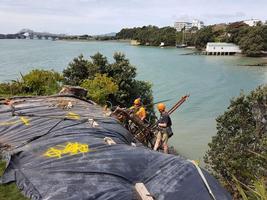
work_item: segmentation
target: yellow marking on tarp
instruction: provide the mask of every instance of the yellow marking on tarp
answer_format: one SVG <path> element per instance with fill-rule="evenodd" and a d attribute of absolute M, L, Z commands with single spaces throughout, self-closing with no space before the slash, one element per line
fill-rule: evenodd
<path fill-rule="evenodd" d="M 16 121 L 10 122 L 4 122 L 0 123 L 0 126 L 8 126 L 16 124 L 20 122 L 20 120 Z"/>
<path fill-rule="evenodd" d="M 57 145 L 56 147 L 52 147 L 47 150 L 44 154 L 44 156 L 52 158 L 62 158 L 63 155 L 75 155 L 83 153 L 88 153 L 90 151 L 89 146 L 88 144 L 82 144 L 77 142 L 73 143 L 69 142 L 65 145 Z"/>
<path fill-rule="evenodd" d="M 69 113 L 65 116 L 70 119 L 74 119 L 79 120 L 80 119 L 80 115 L 72 112 L 67 112 Z"/>
<path fill-rule="evenodd" d="M 199 160 L 192 160 L 191 162 L 196 165 L 199 166 L 200 162 Z"/>
<path fill-rule="evenodd" d="M 20 120 L 13 121 L 9 122 L 6 122 L 0 123 L 0 126 L 9 126 L 17 124 L 21 122 L 25 125 L 28 126 L 30 125 L 29 120 L 28 118 L 24 117 L 20 117 Z"/>
<path fill-rule="evenodd" d="M 25 117 L 20 117 L 20 120 L 27 126 L 31 125 L 29 123 L 29 119 L 28 119 Z"/>

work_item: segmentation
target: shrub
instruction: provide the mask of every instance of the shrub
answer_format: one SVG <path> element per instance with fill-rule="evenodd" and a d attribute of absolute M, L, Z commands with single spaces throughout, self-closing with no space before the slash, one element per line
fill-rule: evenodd
<path fill-rule="evenodd" d="M 118 90 L 118 86 L 113 82 L 112 78 L 107 77 L 107 75 L 106 74 L 102 74 L 104 75 L 98 73 L 94 79 L 92 80 L 87 79 L 86 81 L 85 79 L 81 85 L 81 86 L 87 89 L 88 91 L 88 97 L 89 97 L 94 101 L 99 104 L 103 104 L 102 105 L 106 103 L 108 95 L 116 93 Z"/>
<path fill-rule="evenodd" d="M 113 92 L 106 96 L 102 98 L 102 91 L 97 94 L 95 89 L 91 88 L 91 94 L 89 93 L 90 97 L 94 99 L 97 102 L 103 103 L 104 99 L 110 101 L 114 105 L 119 105 L 123 107 L 130 107 L 134 99 L 138 97 L 141 97 L 145 105 L 149 105 L 147 110 L 153 114 L 154 114 L 153 107 L 152 85 L 144 81 L 135 80 L 136 76 L 136 67 L 132 65 L 123 53 L 116 52 L 113 57 L 115 62 L 109 63 L 106 57 L 99 53 L 94 54 L 96 55 L 90 56 L 91 60 L 86 60 L 81 56 L 75 58 L 68 68 L 63 71 L 63 75 L 66 83 L 76 85 L 80 85 L 84 87 L 89 87 L 89 82 L 92 86 L 92 79 L 96 82 L 100 80 L 95 80 L 96 74 L 106 75 L 105 79 L 106 78 L 111 78 L 113 83 L 117 85 L 118 89 L 116 92 Z M 96 83 L 94 83 L 94 87 L 98 87 Z M 99 75 L 96 76 L 100 79 Z M 91 95 L 96 95 L 94 97 Z"/>
<path fill-rule="evenodd" d="M 203 28 L 199 30 L 196 34 L 195 39 L 195 47 L 200 50 L 206 47 L 206 44 L 209 42 L 213 42 L 214 40 L 214 35 L 212 31 L 212 27 L 210 26 Z"/>
<path fill-rule="evenodd" d="M 253 181 L 265 176 L 266 178 L 267 170 L 267 163 L 264 158 L 267 154 L 267 135 L 266 131 L 267 119 L 267 86 L 261 86 L 247 95 L 242 94 L 238 97 L 230 101 L 230 105 L 225 113 L 217 118 L 217 135 L 212 138 L 212 142 L 209 145 L 209 149 L 206 154 L 204 159 L 208 166 L 226 185 L 232 192 L 236 190 L 236 185 L 233 180 L 233 176 L 246 185 L 252 185 Z"/>
<path fill-rule="evenodd" d="M 81 55 L 76 58 L 73 59 L 73 60 L 66 69 L 63 70 L 64 81 L 65 83 L 70 85 L 77 86 L 81 84 L 83 80 L 87 79 L 89 76 L 89 70 L 90 66 L 92 68 L 89 61 L 83 58 L 83 55 Z"/>
<path fill-rule="evenodd" d="M 23 95 L 50 95 L 55 93 L 59 91 L 63 77 L 58 73 L 52 70 L 33 70 L 24 76 L 22 75 L 21 74 L 22 78 L 17 80 L 18 81 L 13 81 L 5 83 L 0 83 L 0 95 L 6 96 Z"/>
<path fill-rule="evenodd" d="M 35 69 L 37 70 L 33 70 L 24 76 L 23 77 L 23 83 L 28 89 L 28 91 L 26 92 L 32 93 L 38 95 L 50 95 L 55 93 L 59 91 L 61 85 L 59 84 L 61 83 L 63 79 L 61 75 L 58 73 L 52 70 L 51 71 L 47 70 L 39 70 Z"/>
<path fill-rule="evenodd" d="M 4 83 L 0 83 L 0 96 L 11 96 L 23 93 L 25 93 L 26 89 L 24 85 L 24 84 L 19 81 L 12 81 L 10 82 Z"/>
<path fill-rule="evenodd" d="M 264 37 L 264 27 L 262 26 L 257 26 L 255 27 L 251 27 L 247 28 L 246 34 L 241 38 L 238 44 L 239 44 L 242 51 L 245 55 L 250 56 L 261 56 L 265 46 Z"/>

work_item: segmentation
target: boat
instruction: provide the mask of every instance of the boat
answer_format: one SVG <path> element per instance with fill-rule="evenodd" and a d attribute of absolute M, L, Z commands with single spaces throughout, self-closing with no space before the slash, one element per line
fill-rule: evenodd
<path fill-rule="evenodd" d="M 185 27 L 183 30 L 182 40 L 182 44 L 176 44 L 176 48 L 184 48 L 188 46 L 189 45 L 185 44 Z"/>
<path fill-rule="evenodd" d="M 183 44 L 178 44 L 177 43 L 176 48 L 184 48 L 188 46 L 189 45 Z"/>

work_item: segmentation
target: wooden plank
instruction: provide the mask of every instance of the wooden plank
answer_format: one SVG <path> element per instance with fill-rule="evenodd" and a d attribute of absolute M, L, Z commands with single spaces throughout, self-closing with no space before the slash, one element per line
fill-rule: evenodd
<path fill-rule="evenodd" d="M 136 182 L 135 187 L 137 194 L 137 196 L 139 200 L 154 200 L 154 199 L 150 193 L 148 191 L 146 187 L 143 183 L 137 183 Z"/>

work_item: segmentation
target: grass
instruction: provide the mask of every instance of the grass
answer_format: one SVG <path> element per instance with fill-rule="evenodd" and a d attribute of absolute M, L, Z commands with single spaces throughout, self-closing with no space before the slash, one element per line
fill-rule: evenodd
<path fill-rule="evenodd" d="M 27 200 L 29 199 L 25 198 L 17 188 L 16 184 L 14 183 L 10 183 L 12 184 L 0 185 L 0 199 L 3 200 Z M 4 171 L 5 167 L 5 162 L 4 162 L 0 160 L 0 175 L 2 175 Z"/>

